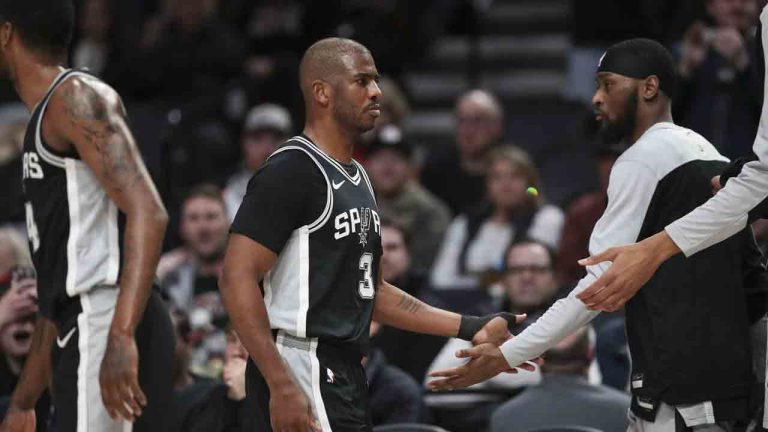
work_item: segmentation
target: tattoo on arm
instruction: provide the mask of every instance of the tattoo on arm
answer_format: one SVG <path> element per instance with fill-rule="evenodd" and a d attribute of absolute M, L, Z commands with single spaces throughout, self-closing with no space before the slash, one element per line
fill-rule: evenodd
<path fill-rule="evenodd" d="M 98 152 L 99 158 L 99 166 L 91 168 L 100 171 L 101 176 L 113 187 L 119 191 L 127 190 L 142 178 L 142 172 L 131 151 L 130 137 L 126 136 L 123 128 L 119 128 L 119 123 L 124 121 L 125 116 L 121 103 L 120 109 L 110 110 L 110 103 L 109 98 L 117 96 L 100 94 L 89 82 L 75 87 L 71 86 L 64 87 L 61 94 L 66 110 L 66 114 L 71 124 L 82 133 L 88 144 Z"/>
<path fill-rule="evenodd" d="M 419 300 L 406 293 L 403 293 L 398 303 L 398 307 L 410 313 L 415 313 L 421 310 L 424 304 Z"/>

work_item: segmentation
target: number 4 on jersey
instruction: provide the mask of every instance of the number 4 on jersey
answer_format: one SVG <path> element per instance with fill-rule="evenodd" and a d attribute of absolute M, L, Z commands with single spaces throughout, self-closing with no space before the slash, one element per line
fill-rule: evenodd
<path fill-rule="evenodd" d="M 30 243 L 31 243 L 33 252 L 37 251 L 40 245 L 40 241 L 37 226 L 34 219 L 33 210 L 31 203 L 27 202 L 25 204 L 26 222 L 27 232 Z"/>
<path fill-rule="evenodd" d="M 375 297 L 375 291 L 372 276 L 372 269 L 373 255 L 370 253 L 364 253 L 360 258 L 359 267 L 363 272 L 363 279 L 359 283 L 359 295 L 364 299 L 371 299 Z"/>

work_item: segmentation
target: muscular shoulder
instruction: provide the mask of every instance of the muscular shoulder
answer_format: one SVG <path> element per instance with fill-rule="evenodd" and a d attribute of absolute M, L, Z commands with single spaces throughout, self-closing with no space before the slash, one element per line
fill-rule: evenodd
<path fill-rule="evenodd" d="M 94 77 L 83 75 L 76 75 L 67 79 L 58 86 L 52 95 L 46 109 L 43 124 L 43 132 L 47 143 L 55 148 L 66 151 L 70 150 L 72 137 L 81 134 L 88 137 L 109 135 L 114 132 L 114 125 L 124 119 L 125 113 L 121 100 L 118 94 L 113 88 Z"/>
<path fill-rule="evenodd" d="M 59 113 L 68 114 L 72 119 L 93 120 L 102 120 L 107 118 L 111 112 L 123 112 L 122 103 L 118 94 L 112 87 L 94 77 L 83 75 L 77 75 L 69 78 L 60 84 L 51 97 L 47 110 L 49 114 Z"/>

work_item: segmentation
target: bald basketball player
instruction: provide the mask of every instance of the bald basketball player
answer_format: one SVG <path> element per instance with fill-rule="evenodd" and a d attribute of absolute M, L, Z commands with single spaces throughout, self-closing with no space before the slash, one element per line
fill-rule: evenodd
<path fill-rule="evenodd" d="M 235 328 L 250 355 L 246 376 L 249 431 L 371 431 L 366 378 L 360 359 L 368 353 L 370 319 L 407 330 L 443 336 L 456 336 L 476 342 L 506 339 L 508 322 L 514 323 L 516 316 L 467 317 L 431 307 L 382 280 L 380 273 L 381 245 L 381 223 L 372 186 L 363 167 L 351 158 L 354 145 L 380 115 L 378 73 L 369 49 L 350 39 L 328 38 L 315 43 L 305 53 L 300 66 L 300 83 L 305 102 L 307 120 L 303 133 L 282 145 L 253 177 L 232 226 L 220 284 L 221 292 Z"/>

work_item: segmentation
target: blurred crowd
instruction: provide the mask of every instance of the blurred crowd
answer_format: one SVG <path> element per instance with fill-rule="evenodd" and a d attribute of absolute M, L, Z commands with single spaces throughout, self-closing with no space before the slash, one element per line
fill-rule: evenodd
<path fill-rule="evenodd" d="M 252 174 L 281 143 L 303 129 L 303 107 L 297 83 L 297 65 L 304 48 L 324 35 L 352 37 L 369 47 L 382 74 L 382 115 L 356 151 L 376 190 L 382 225 L 384 278 L 424 301 L 462 313 L 481 314 L 503 311 L 528 314 L 514 333 L 521 331 L 568 291 L 584 272 L 576 260 L 587 256 L 590 232 L 605 208 L 609 169 L 628 143 L 598 141 L 589 106 L 597 63 L 607 45 L 628 37 L 649 36 L 663 41 L 678 57 L 681 86 L 674 105 L 675 122 L 701 133 L 729 158 L 748 155 L 761 110 L 763 65 L 756 37 L 761 2 L 757 0 L 623 1 L 571 0 L 571 47 L 567 53 L 568 79 L 561 98 L 582 104 L 573 134 L 590 147 L 592 181 L 575 187 L 580 191 L 556 202 L 547 199 L 547 184 L 569 180 L 540 174 L 538 162 L 509 127 L 504 102 L 488 89 L 470 89 L 455 99 L 453 140 L 428 147 L 411 138 L 405 125 L 412 108 L 401 78 L 441 35 L 465 32 L 473 14 L 482 14 L 482 1 L 332 0 L 79 0 L 77 34 L 71 57 L 73 67 L 86 68 L 115 87 L 124 99 L 145 159 L 173 219 L 156 277 L 172 311 L 177 339 L 174 379 L 177 399 L 176 424 L 183 431 L 238 431 L 247 354 L 229 325 L 217 286 L 229 229 Z M 545 367 L 499 377 L 456 394 L 424 394 L 428 372 L 458 364 L 453 354 L 465 341 L 417 335 L 372 323 L 374 348 L 365 361 L 375 425 L 431 422 L 452 431 L 527 431 L 552 422 L 593 427 L 605 431 L 625 430 L 629 364 L 622 312 L 603 315 L 547 353 Z M 29 348 L 36 310 L 36 285 L 24 235 L 25 218 L 21 192 L 21 144 L 28 114 L 15 103 L 10 88 L 0 88 L 0 295 L 0 403 L 6 403 Z M 768 241 L 768 226 L 753 226 L 762 245 Z M 39 416 L 47 416 L 50 403 L 46 398 L 38 405 Z"/>

